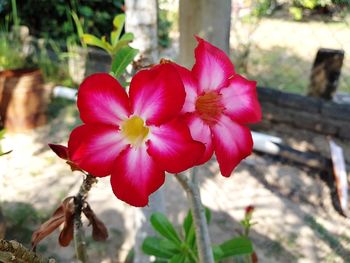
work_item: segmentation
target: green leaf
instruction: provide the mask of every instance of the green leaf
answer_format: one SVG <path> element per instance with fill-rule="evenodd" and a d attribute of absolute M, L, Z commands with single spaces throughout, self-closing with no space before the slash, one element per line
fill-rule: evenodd
<path fill-rule="evenodd" d="M 209 208 L 205 207 L 205 214 L 208 226 L 210 224 L 211 220 L 212 217 L 211 212 Z"/>
<path fill-rule="evenodd" d="M 112 46 L 114 46 L 116 45 L 118 41 L 124 25 L 125 21 L 125 14 L 121 14 L 116 16 L 115 15 L 113 22 L 114 29 L 111 33 L 111 42 Z"/>
<path fill-rule="evenodd" d="M 138 50 L 128 46 L 122 48 L 116 53 L 112 62 L 112 69 L 113 75 L 117 78 L 121 76 L 125 71 L 127 67 L 133 60 L 137 54 Z"/>
<path fill-rule="evenodd" d="M 121 41 L 128 41 L 130 42 L 134 40 L 134 34 L 130 32 L 126 32 L 128 33 L 123 34 L 120 40 Z"/>
<path fill-rule="evenodd" d="M 157 257 L 169 259 L 171 258 L 180 251 L 173 243 L 167 240 L 156 237 L 146 237 L 142 245 L 142 249 L 144 253 L 149 255 L 153 255 Z"/>
<path fill-rule="evenodd" d="M 216 261 L 233 256 L 237 256 L 242 255 L 249 254 L 253 253 L 253 248 L 252 243 L 248 238 L 244 237 L 238 237 L 227 241 L 217 246 L 214 246 L 213 249 L 214 257 Z"/>
<path fill-rule="evenodd" d="M 187 244 L 192 248 L 194 247 L 195 239 L 195 231 L 193 223 L 193 219 L 192 214 L 190 209 L 183 223 L 183 227 L 185 234 L 185 239 Z M 209 208 L 205 207 L 205 212 L 207 223 L 210 224 L 211 220 L 211 212 Z"/>
<path fill-rule="evenodd" d="M 155 213 L 151 215 L 150 221 L 154 229 L 160 234 L 164 237 L 178 245 L 181 245 L 181 241 L 179 236 L 178 235 L 173 226 L 169 221 L 163 214 L 159 213 Z"/>
<path fill-rule="evenodd" d="M 113 45 L 113 54 L 116 54 L 117 51 L 123 47 L 128 45 L 128 44 L 134 40 L 134 35 L 131 33 L 125 33 L 115 45 Z"/>
<path fill-rule="evenodd" d="M 190 261 L 186 260 L 186 255 L 185 255 L 181 253 L 182 254 L 177 254 L 172 257 L 168 262 L 171 263 L 186 263 Z"/>
<path fill-rule="evenodd" d="M 84 43 L 86 43 L 86 44 L 102 48 L 110 54 L 112 54 L 112 48 L 109 43 L 108 43 L 105 41 L 100 39 L 93 35 L 89 34 L 83 34 L 83 36 L 82 38 Z"/>
<path fill-rule="evenodd" d="M 83 27 L 80 21 L 78 16 L 77 15 L 73 10 L 71 13 L 71 15 L 74 21 L 77 31 L 79 38 L 83 47 L 86 48 L 86 44 L 83 40 L 84 30 L 83 32 Z"/>

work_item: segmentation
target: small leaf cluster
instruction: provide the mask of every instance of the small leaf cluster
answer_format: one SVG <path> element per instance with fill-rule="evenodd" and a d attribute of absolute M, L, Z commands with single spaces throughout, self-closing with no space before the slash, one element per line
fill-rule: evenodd
<path fill-rule="evenodd" d="M 145 254 L 156 256 L 156 262 L 161 263 L 186 263 L 199 262 L 198 257 L 198 252 L 196 244 L 196 234 L 192 215 L 190 211 L 189 211 L 182 225 L 182 233 L 178 233 L 175 228 L 167 218 L 166 216 L 160 213 L 156 213 L 152 214 L 150 221 L 153 228 L 160 235 L 157 237 L 148 237 L 143 241 L 142 249 Z M 221 244 L 212 246 L 215 261 L 218 262 L 223 259 L 235 256 L 249 255 L 253 253 L 253 247 L 251 242 L 246 236 L 241 236 L 228 240 Z M 207 223 L 209 224 L 211 220 L 211 214 L 209 209 L 206 209 L 206 215 Z"/>
<path fill-rule="evenodd" d="M 138 50 L 133 48 L 128 45 L 134 40 L 134 35 L 129 32 L 122 34 L 125 22 L 125 14 L 116 15 L 113 21 L 113 26 L 114 28 L 111 32 L 109 42 L 105 36 L 99 38 L 91 34 L 84 34 L 81 29 L 77 25 L 78 33 L 81 37 L 82 43 L 87 45 L 94 46 L 98 47 L 104 50 L 111 56 L 112 60 L 111 73 L 115 78 L 119 78 L 125 71 L 127 67 L 134 59 L 138 52 Z"/>

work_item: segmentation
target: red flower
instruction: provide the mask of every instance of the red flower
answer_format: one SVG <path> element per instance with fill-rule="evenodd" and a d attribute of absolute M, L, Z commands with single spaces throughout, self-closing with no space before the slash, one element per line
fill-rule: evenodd
<path fill-rule="evenodd" d="M 255 208 L 253 205 L 250 205 L 245 208 L 245 214 L 247 214 L 245 215 L 252 214 Z"/>
<path fill-rule="evenodd" d="M 205 153 L 198 164 L 204 163 L 210 159 L 214 152 L 218 161 L 222 175 L 228 177 L 241 160 L 251 154 L 253 143 L 251 134 L 249 130 L 245 125 L 249 123 L 253 123 L 261 120 L 261 111 L 256 92 L 256 81 L 250 81 L 234 72 L 234 67 L 229 58 L 224 52 L 202 39 L 197 37 L 198 45 L 195 51 L 195 57 L 196 61 L 192 71 L 180 66 L 176 66 L 184 83 L 186 92 L 186 98 L 182 113 L 187 117 L 187 121 L 193 138 L 204 143 L 206 147 Z"/>
<path fill-rule="evenodd" d="M 164 64 L 136 73 L 131 82 L 129 96 L 115 78 L 107 74 L 101 73 L 90 76 L 80 86 L 77 102 L 81 118 L 84 124 L 74 129 L 70 136 L 68 144 L 71 160 L 85 170 L 95 176 L 101 177 L 111 175 L 111 183 L 114 194 L 120 199 L 134 206 L 144 206 L 148 204 L 148 196 L 155 191 L 165 182 L 165 172 L 177 173 L 185 170 L 194 165 L 203 154 L 204 147 L 201 143 L 193 141 L 187 126 L 174 118 L 179 114 L 185 99 L 185 93 L 183 85 L 178 73 L 171 64 Z"/>

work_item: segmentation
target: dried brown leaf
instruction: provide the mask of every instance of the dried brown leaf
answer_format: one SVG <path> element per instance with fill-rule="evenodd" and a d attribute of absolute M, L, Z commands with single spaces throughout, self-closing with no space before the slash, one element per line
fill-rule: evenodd
<path fill-rule="evenodd" d="M 39 242 L 49 235 L 62 224 L 65 220 L 66 211 L 71 209 L 69 204 L 73 202 L 69 202 L 74 198 L 72 197 L 67 197 L 62 203 L 55 211 L 52 216 L 37 229 L 32 235 L 32 241 L 31 239 L 32 246 L 32 250 L 36 251 L 35 250 Z M 74 204 L 73 206 L 73 214 L 74 212 Z"/>
<path fill-rule="evenodd" d="M 66 206 L 65 213 L 64 212 L 65 217 L 64 226 L 60 234 L 59 239 L 59 244 L 64 247 L 68 246 L 72 240 L 73 239 L 74 227 L 74 202 L 70 200 L 74 200 L 73 196 L 69 201 Z"/>
<path fill-rule="evenodd" d="M 92 226 L 92 236 L 95 241 L 103 241 L 107 239 L 108 237 L 108 231 L 105 225 L 96 215 L 93 211 L 88 203 L 85 204 L 87 205 L 83 208 L 83 212 L 84 214 L 87 218 Z"/>

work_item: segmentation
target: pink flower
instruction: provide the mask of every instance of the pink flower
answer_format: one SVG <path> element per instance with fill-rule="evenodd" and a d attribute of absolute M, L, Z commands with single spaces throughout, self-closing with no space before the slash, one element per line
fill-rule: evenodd
<path fill-rule="evenodd" d="M 83 124 L 72 131 L 68 145 L 71 160 L 85 170 L 95 176 L 101 177 L 111 175 L 110 179 L 114 194 L 120 199 L 134 206 L 144 206 L 148 204 L 148 197 L 164 183 L 165 177 L 165 172 L 177 173 L 185 170 L 193 166 L 203 154 L 204 148 L 202 143 L 193 141 L 188 128 L 185 123 L 181 123 L 177 118 L 185 99 L 185 93 L 183 85 L 178 73 L 172 64 L 162 64 L 147 70 L 143 70 L 137 73 L 131 81 L 129 95 L 123 89 L 116 79 L 105 73 L 94 74 L 86 79 L 79 88 L 77 104 Z"/>
<path fill-rule="evenodd" d="M 256 92 L 256 81 L 250 81 L 234 72 L 234 67 L 229 58 L 224 52 L 197 36 L 198 45 L 195 51 L 195 57 L 196 61 L 192 71 L 178 65 L 176 66 L 184 83 L 186 92 L 186 97 L 182 112 L 186 116 L 192 137 L 196 140 L 204 143 L 206 147 L 205 153 L 198 164 L 204 163 L 210 159 L 214 152 L 218 161 L 222 175 L 228 177 L 241 160 L 251 154 L 253 142 L 250 131 L 245 125 L 249 123 L 258 122 L 261 118 L 261 111 Z"/>

